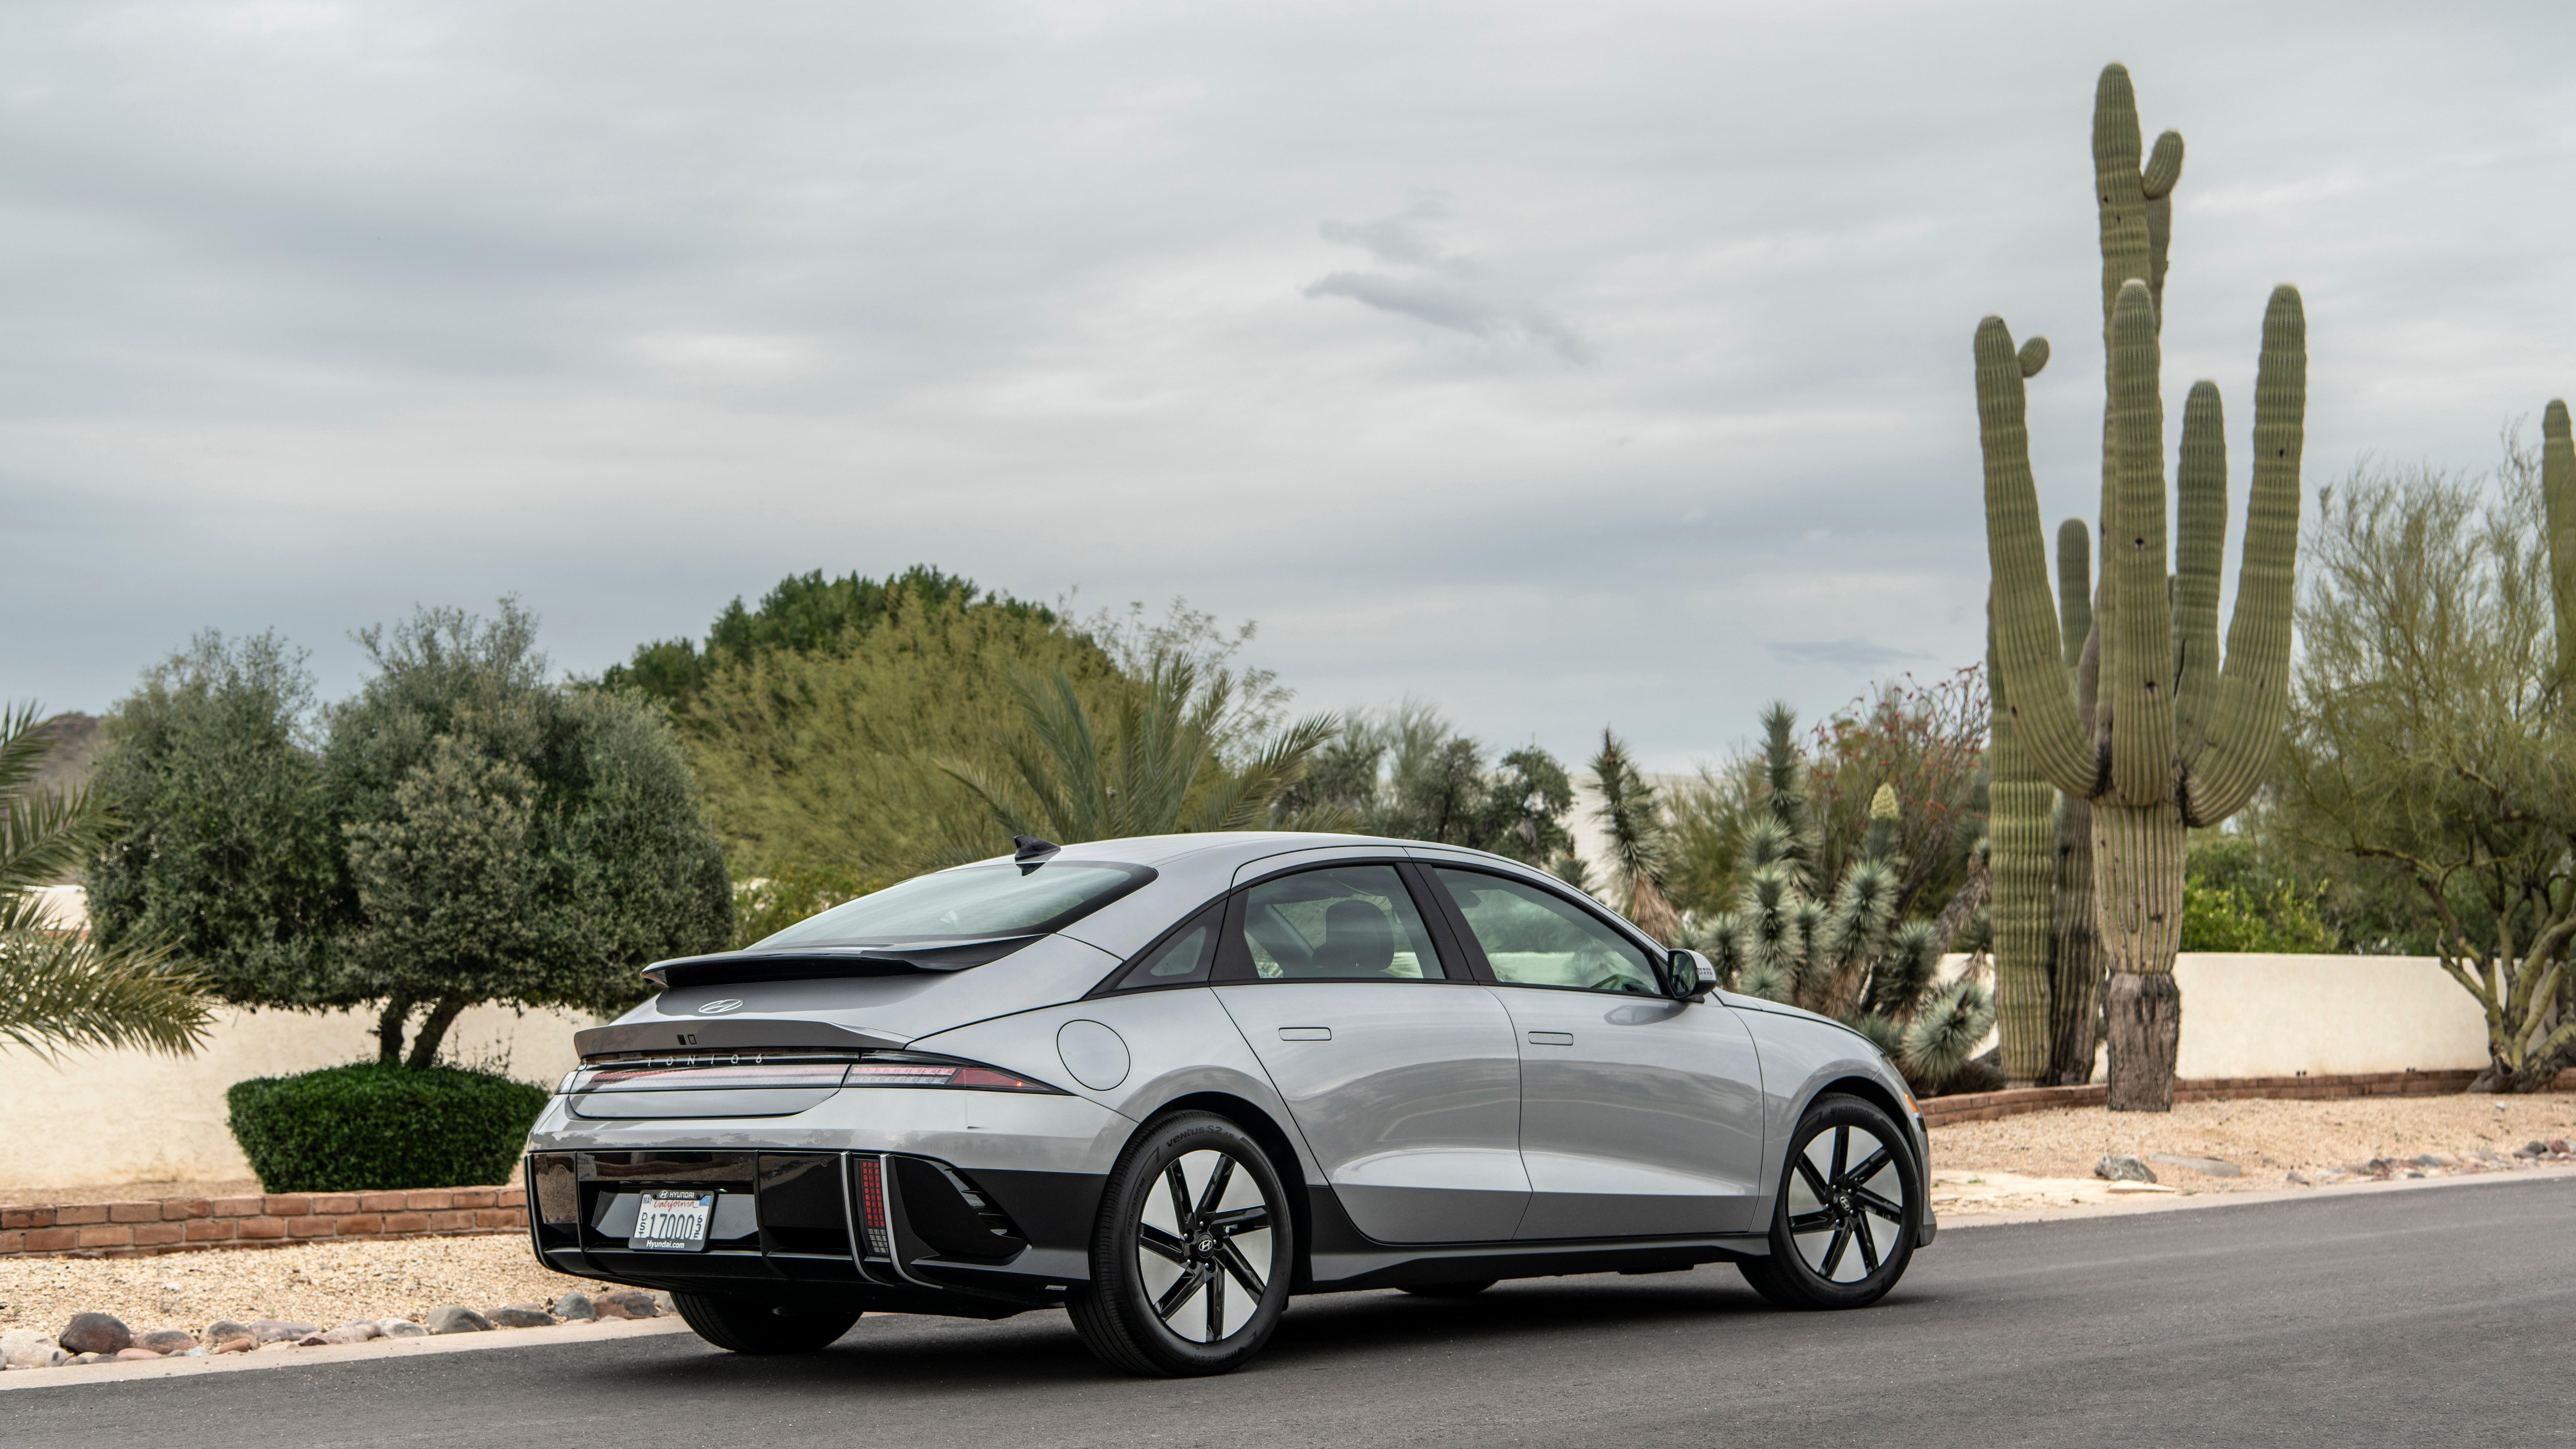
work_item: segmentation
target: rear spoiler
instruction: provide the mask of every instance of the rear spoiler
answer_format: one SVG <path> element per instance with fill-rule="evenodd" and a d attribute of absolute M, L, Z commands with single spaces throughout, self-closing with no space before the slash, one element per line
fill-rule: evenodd
<path fill-rule="evenodd" d="M 1041 938 L 1036 933 L 1002 937 L 762 951 L 758 948 L 663 960 L 645 968 L 642 974 L 659 988 L 670 989 L 749 982 L 953 972 L 989 963 Z"/>
<path fill-rule="evenodd" d="M 607 1025 L 579 1030 L 573 1035 L 577 1053 L 586 1060 L 603 1054 L 678 1050 L 815 1048 L 843 1051 L 899 1049 L 906 1045 L 909 1038 L 811 1020 L 725 1017 L 707 1019 L 673 1018 Z"/>

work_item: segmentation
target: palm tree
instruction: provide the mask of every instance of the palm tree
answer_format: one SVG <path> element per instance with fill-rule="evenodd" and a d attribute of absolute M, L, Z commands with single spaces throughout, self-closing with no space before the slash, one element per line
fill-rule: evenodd
<path fill-rule="evenodd" d="M 205 1041 L 211 1012 L 201 979 L 158 942 L 134 942 L 102 947 L 83 931 L 59 929 L 50 919 L 37 888 L 60 882 L 79 868 L 110 824 L 86 788 L 67 792 L 36 788 L 37 769 L 55 741 L 39 731 L 33 705 L 0 712 L 0 1041 L 48 1057 L 70 1048 L 140 1048 L 183 1056 Z"/>
<path fill-rule="evenodd" d="M 1627 917 L 1655 940 L 1671 946 L 1681 933 L 1678 914 L 1663 892 L 1668 828 L 1653 786 L 1639 770 L 1626 746 L 1605 726 L 1602 748 L 1590 764 L 1603 801 L 1594 814 L 1607 830 L 1612 883 L 1617 900 Z"/>
<path fill-rule="evenodd" d="M 1065 672 L 1015 678 L 1014 691 L 1028 734 L 1005 749 L 1010 779 L 999 782 L 957 762 L 942 762 L 939 769 L 969 787 L 995 823 L 1011 834 L 1037 836 L 1061 844 L 1144 835 L 1253 828 L 1343 828 L 1342 811 L 1275 820 L 1272 805 L 1338 730 L 1331 715 L 1309 715 L 1260 742 L 1240 740 L 1232 727 L 1240 682 L 1235 674 L 1171 651 L 1150 658 L 1143 678 L 1131 681 L 1116 700 L 1114 719 L 1097 722 Z M 969 829 L 943 854 L 952 860 L 988 854 Z"/>

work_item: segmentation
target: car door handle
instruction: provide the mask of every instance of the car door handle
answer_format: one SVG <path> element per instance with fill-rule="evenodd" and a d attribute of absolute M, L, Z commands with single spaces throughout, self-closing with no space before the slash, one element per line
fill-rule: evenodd
<path fill-rule="evenodd" d="M 1571 1033 L 1565 1032 L 1532 1030 L 1526 1033 L 1526 1039 L 1530 1044 L 1552 1046 L 1572 1046 L 1574 1038 Z"/>
<path fill-rule="evenodd" d="M 1329 1027 L 1310 1026 L 1306 1027 L 1278 1027 L 1278 1038 L 1284 1041 L 1328 1041 L 1332 1039 L 1332 1032 Z"/>

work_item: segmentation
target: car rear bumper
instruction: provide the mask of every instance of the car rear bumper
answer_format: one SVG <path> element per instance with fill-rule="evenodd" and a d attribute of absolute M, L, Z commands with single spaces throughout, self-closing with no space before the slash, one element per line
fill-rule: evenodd
<path fill-rule="evenodd" d="M 752 1118 L 579 1116 L 565 1098 L 551 1103 L 530 1138 L 526 1168 L 532 1248 L 547 1266 L 568 1274 L 679 1292 L 721 1293 L 782 1302 L 853 1297 L 887 1310 L 995 1317 L 1057 1302 L 1088 1277 L 1088 1244 L 1110 1163 L 1134 1124 L 1095 1103 L 1069 1096 L 902 1089 L 853 1089 L 793 1115 Z M 637 1251 L 629 1241 L 640 1193 L 655 1186 L 713 1190 L 717 1199 L 706 1248 L 688 1253 Z"/>

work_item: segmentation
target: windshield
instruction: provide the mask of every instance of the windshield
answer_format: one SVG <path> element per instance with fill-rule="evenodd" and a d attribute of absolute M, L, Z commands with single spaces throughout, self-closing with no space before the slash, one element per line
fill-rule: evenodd
<path fill-rule="evenodd" d="M 1051 861 L 1029 869 L 1013 864 L 991 864 L 917 877 L 829 909 L 759 941 L 751 949 L 822 946 L 944 937 L 956 938 L 1043 933 L 1056 930 L 1153 878 L 1155 872 L 1140 866 L 1085 861 Z"/>

